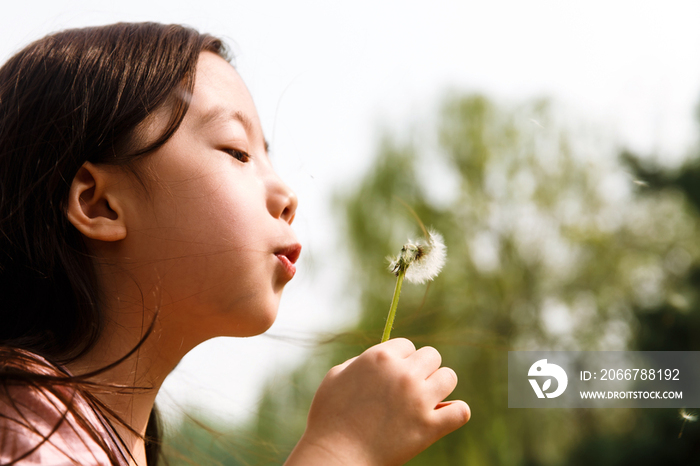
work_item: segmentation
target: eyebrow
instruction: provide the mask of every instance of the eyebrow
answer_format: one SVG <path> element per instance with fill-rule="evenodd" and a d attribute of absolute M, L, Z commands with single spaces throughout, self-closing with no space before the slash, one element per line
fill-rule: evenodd
<path fill-rule="evenodd" d="M 248 134 L 253 134 L 253 124 L 250 118 L 244 113 L 238 110 L 229 113 L 222 107 L 217 105 L 208 110 L 201 118 L 199 126 L 202 128 L 212 125 L 218 122 L 224 123 L 229 121 L 232 119 L 241 123 Z M 266 153 L 269 153 L 269 144 L 266 138 L 263 137 L 264 147 Z"/>

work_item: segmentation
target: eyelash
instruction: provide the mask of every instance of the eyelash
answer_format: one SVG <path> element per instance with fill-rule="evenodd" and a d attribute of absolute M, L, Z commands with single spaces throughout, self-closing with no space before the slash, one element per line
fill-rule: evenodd
<path fill-rule="evenodd" d="M 236 149 L 222 149 L 222 150 L 238 160 L 244 163 L 250 160 L 250 156 L 247 152 Z"/>

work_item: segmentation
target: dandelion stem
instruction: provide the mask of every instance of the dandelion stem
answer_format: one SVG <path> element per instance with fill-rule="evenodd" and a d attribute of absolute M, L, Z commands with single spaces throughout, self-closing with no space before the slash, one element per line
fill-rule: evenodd
<path fill-rule="evenodd" d="M 397 280 L 391 305 L 390 309 L 385 326 L 382 337 L 381 342 L 384 342 L 388 340 L 390 336 L 396 312 L 398 306 L 399 298 L 403 281 L 406 271 L 406 269 L 402 267 L 399 271 L 397 276 Z"/>

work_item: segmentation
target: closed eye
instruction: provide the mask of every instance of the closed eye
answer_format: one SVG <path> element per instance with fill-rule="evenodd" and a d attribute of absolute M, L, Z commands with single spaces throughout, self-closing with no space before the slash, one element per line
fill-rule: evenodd
<path fill-rule="evenodd" d="M 251 157 L 250 156 L 247 152 L 237 149 L 224 148 L 222 151 L 225 152 L 235 158 L 244 163 L 249 161 Z"/>

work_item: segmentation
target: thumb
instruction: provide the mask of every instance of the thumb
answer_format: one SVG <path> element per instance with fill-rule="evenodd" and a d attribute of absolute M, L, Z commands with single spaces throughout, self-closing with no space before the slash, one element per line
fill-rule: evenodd
<path fill-rule="evenodd" d="M 440 426 L 439 433 L 440 437 L 441 437 L 455 430 L 468 422 L 471 416 L 471 411 L 467 403 L 461 400 L 440 402 L 435 408 L 434 413 L 436 424 Z"/>

